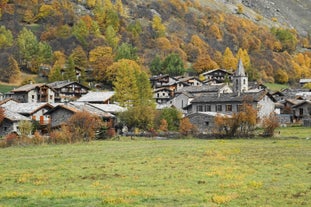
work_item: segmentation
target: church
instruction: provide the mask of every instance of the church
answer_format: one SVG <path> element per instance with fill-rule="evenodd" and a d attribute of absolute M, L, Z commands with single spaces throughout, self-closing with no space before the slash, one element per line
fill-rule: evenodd
<path fill-rule="evenodd" d="M 216 115 L 227 115 L 229 116 L 240 111 L 242 106 L 245 101 L 253 106 L 258 112 L 258 118 L 261 119 L 265 116 L 267 116 L 274 111 L 275 107 L 274 100 L 272 96 L 264 89 L 254 89 L 250 90 L 248 84 L 248 77 L 245 71 L 243 64 L 240 59 L 237 68 L 232 77 L 232 93 L 212 93 L 202 94 L 201 96 L 195 97 L 187 108 L 187 116 L 194 125 L 196 125 L 199 131 L 204 130 L 208 127 L 213 127 L 213 120 Z"/>

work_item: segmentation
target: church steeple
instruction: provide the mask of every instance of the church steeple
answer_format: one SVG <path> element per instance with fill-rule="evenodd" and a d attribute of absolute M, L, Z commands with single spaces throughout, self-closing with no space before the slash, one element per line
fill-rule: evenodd
<path fill-rule="evenodd" d="M 245 72 L 245 70 L 241 59 L 239 59 L 238 65 L 236 70 L 234 74 L 233 75 L 233 92 L 237 93 L 246 92 L 248 91 L 248 78 Z"/>

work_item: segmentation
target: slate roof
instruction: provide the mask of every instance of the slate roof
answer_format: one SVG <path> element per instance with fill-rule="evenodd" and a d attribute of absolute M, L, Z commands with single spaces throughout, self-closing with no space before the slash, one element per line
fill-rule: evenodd
<path fill-rule="evenodd" d="M 1 106 L 4 107 L 6 109 L 16 113 L 23 114 L 27 115 L 32 114 L 44 107 L 46 106 L 52 108 L 54 107 L 48 103 L 43 102 L 39 103 L 20 103 L 12 102 L 8 102 L 6 103 L 5 103 Z"/>
<path fill-rule="evenodd" d="M 217 68 L 219 69 L 215 69 L 207 71 L 201 74 L 202 75 L 206 75 L 214 72 L 219 70 L 229 74 L 230 75 L 234 75 L 232 73 L 224 69 L 223 69 Z"/>
<path fill-rule="evenodd" d="M 176 91 L 176 93 L 180 93 L 185 92 L 191 93 L 208 92 L 218 92 L 221 88 L 225 86 L 225 84 L 214 84 L 210 85 L 194 86 L 190 86 L 184 87 Z"/>
<path fill-rule="evenodd" d="M 250 99 L 254 101 L 252 102 L 258 102 L 268 93 L 264 90 L 256 93 L 241 93 L 240 95 L 236 93 L 229 93 L 219 94 L 215 93 L 205 94 L 193 99 L 191 102 L 192 103 L 218 103 L 223 102 L 227 103 L 234 102 L 243 102 L 246 98 L 247 100 Z"/>
<path fill-rule="evenodd" d="M 293 106 L 293 108 L 296 108 L 305 104 L 310 105 L 311 105 L 311 101 L 305 100 L 306 101 L 301 101 L 301 102 Z"/>
<path fill-rule="evenodd" d="M 11 111 L 7 109 L 4 109 L 4 114 L 5 118 L 9 120 L 14 122 L 15 121 L 27 121 L 31 120 L 31 119 L 18 113 Z"/>
<path fill-rule="evenodd" d="M 114 115 L 108 112 L 104 111 L 99 108 L 94 107 L 88 104 L 85 104 L 81 102 L 72 102 L 67 105 L 67 106 L 72 107 L 79 111 L 86 111 L 92 114 L 102 117 L 115 117 Z"/>
<path fill-rule="evenodd" d="M 88 104 L 90 105 L 101 110 L 107 112 L 115 114 L 114 113 L 122 112 L 126 110 L 126 108 L 120 106 L 115 104 Z"/>
<path fill-rule="evenodd" d="M 105 102 L 105 101 L 110 99 L 115 93 L 114 91 L 98 92 L 89 91 L 89 92 L 81 97 L 76 101 L 81 102 Z"/>
<path fill-rule="evenodd" d="M 63 81 L 57 81 L 52 83 L 46 84 L 50 87 L 56 89 L 60 89 L 68 85 L 73 84 L 74 84 L 74 83 L 79 85 L 85 88 L 89 89 L 88 87 L 84 86 L 83 85 L 79 83 L 74 81 L 65 80 Z"/>
<path fill-rule="evenodd" d="M 11 90 L 11 92 L 27 92 L 32 90 L 36 88 L 37 87 L 39 87 L 45 84 L 39 83 L 37 84 L 27 84 L 15 89 Z"/>

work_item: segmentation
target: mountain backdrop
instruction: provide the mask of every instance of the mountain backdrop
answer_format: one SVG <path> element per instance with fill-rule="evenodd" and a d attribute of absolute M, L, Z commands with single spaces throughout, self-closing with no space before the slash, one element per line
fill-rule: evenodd
<path fill-rule="evenodd" d="M 112 82 L 114 77 L 113 64 L 123 59 L 129 59 L 137 63 L 151 75 L 166 73 L 173 75 L 181 75 L 186 73 L 196 75 L 215 68 L 235 69 L 238 59 L 242 59 L 250 79 L 265 82 L 287 83 L 294 84 L 301 78 L 311 78 L 311 46 L 310 42 L 311 26 L 311 0 L 244 0 L 240 1 L 230 0 L 78 0 L 0 0 L 0 62 L 1 82 L 20 84 L 28 81 L 24 75 L 30 73 L 34 75 L 34 81 L 52 81 L 66 79 L 76 79 L 74 69 L 80 71 L 80 81 L 90 81 L 108 84 Z"/>

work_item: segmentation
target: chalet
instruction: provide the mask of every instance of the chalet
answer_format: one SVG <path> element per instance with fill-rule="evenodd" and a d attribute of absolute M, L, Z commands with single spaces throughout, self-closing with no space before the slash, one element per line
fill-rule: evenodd
<path fill-rule="evenodd" d="M 164 87 L 162 88 L 160 88 L 154 89 L 153 93 L 153 97 L 156 101 L 156 103 L 161 104 L 166 103 L 174 96 L 174 92 L 168 88 Z"/>
<path fill-rule="evenodd" d="M 98 116 L 102 118 L 104 122 L 109 123 L 110 126 L 114 126 L 114 120 L 115 116 L 113 114 L 103 111 L 98 108 L 89 105 L 81 102 L 72 102 L 65 104 L 61 104 L 46 112 L 45 115 L 49 115 L 51 119 L 51 123 L 50 126 L 52 129 L 61 127 L 64 124 L 77 112 L 86 111 L 90 113 Z"/>
<path fill-rule="evenodd" d="M 77 101 L 78 102 L 84 102 L 98 104 L 108 104 L 112 103 L 112 97 L 113 97 L 115 93 L 114 91 L 110 91 L 96 92 L 90 91 L 86 94 L 81 96 Z"/>
<path fill-rule="evenodd" d="M 18 113 L 10 111 L 6 109 L 4 109 L 4 117 L 3 121 L 0 124 L 0 137 L 1 137 L 13 132 L 18 133 L 19 133 L 19 125 L 20 121 L 30 121 L 30 118 L 24 116 Z"/>
<path fill-rule="evenodd" d="M 58 81 L 51 83 L 48 84 L 48 86 L 52 88 L 56 91 L 55 96 L 55 102 L 65 102 L 71 100 L 76 100 L 82 96 L 83 95 L 87 94 L 89 90 L 89 88 L 77 82 L 67 80 L 65 81 Z"/>
<path fill-rule="evenodd" d="M 44 114 L 49 110 L 55 107 L 48 103 L 18 103 L 13 101 L 9 101 L 1 105 L 4 108 L 8 110 L 22 115 L 32 120 L 36 121 L 41 125 L 46 125 L 50 123 L 50 117 L 45 115 Z"/>
<path fill-rule="evenodd" d="M 177 79 L 178 83 L 185 83 L 181 86 L 202 86 L 203 84 L 203 82 L 201 80 L 200 81 L 198 77 L 191 76 L 187 77 L 176 78 L 175 76 L 175 79 Z"/>
<path fill-rule="evenodd" d="M 311 78 L 307 79 L 303 78 L 305 79 L 300 79 L 299 83 L 302 88 L 305 84 L 311 83 Z"/>
<path fill-rule="evenodd" d="M 224 69 L 215 69 L 213 70 L 212 70 L 205 72 L 201 74 L 200 75 L 204 77 L 206 82 L 215 81 L 213 82 L 219 83 L 223 83 L 227 81 L 232 81 L 233 77 L 233 74 L 230 72 Z"/>
<path fill-rule="evenodd" d="M 44 102 L 53 103 L 55 98 L 55 95 L 56 91 L 51 87 L 47 85 L 42 83 L 37 83 L 39 84 L 27 84 L 15 89 L 11 90 L 11 93 L 6 94 L 6 98 L 10 98 L 9 97 L 13 98 L 18 101 L 24 103 L 33 103 Z"/>
<path fill-rule="evenodd" d="M 305 119 L 310 119 L 311 117 L 311 101 L 307 100 L 304 100 L 297 104 L 292 107 L 293 109 L 294 118 L 298 120 Z"/>

